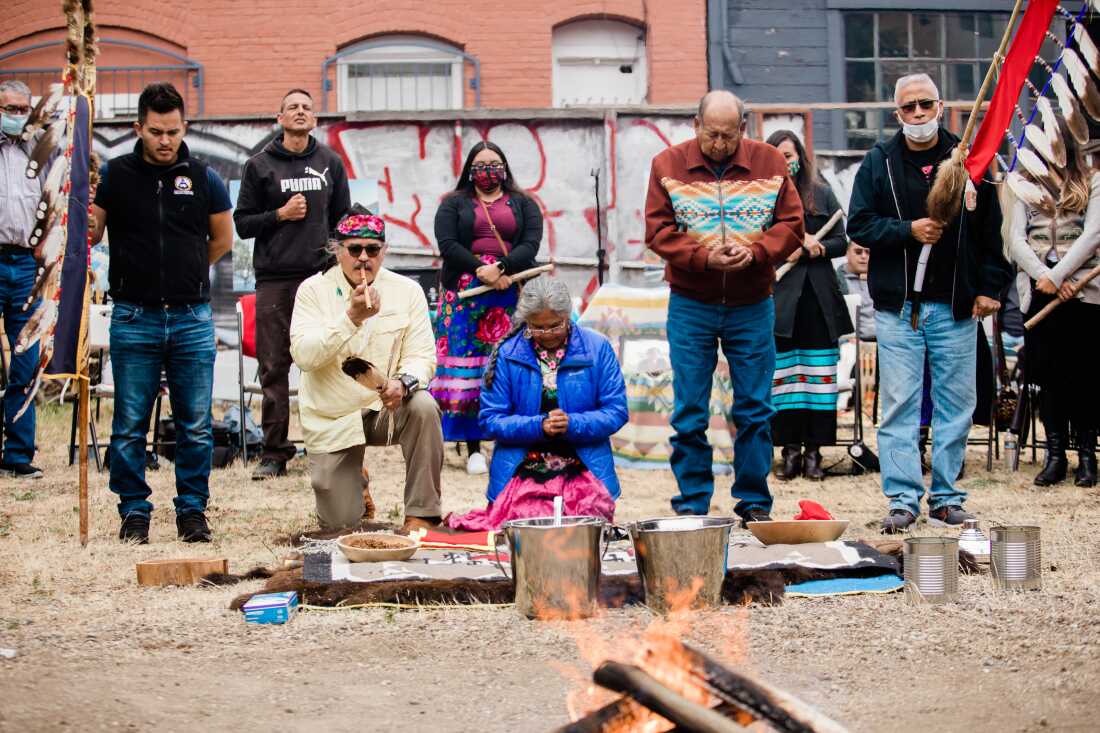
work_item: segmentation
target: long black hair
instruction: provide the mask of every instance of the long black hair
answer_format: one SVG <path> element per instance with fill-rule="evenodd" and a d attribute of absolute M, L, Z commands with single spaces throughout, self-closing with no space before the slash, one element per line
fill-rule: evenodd
<path fill-rule="evenodd" d="M 506 157 L 502 149 L 494 143 L 487 141 L 483 141 L 476 144 L 470 149 L 454 189 L 455 193 L 462 193 L 471 197 L 475 197 L 475 185 L 471 178 L 471 167 L 476 156 L 484 150 L 488 149 L 496 153 L 500 158 L 505 168 L 506 177 L 501 185 L 503 191 L 510 194 L 522 196 L 526 193 L 517 185 Z"/>
<path fill-rule="evenodd" d="M 772 133 L 766 140 L 767 144 L 777 148 L 783 141 L 791 141 L 800 160 L 800 170 L 792 177 L 797 189 L 805 211 L 810 214 L 816 214 L 815 189 L 819 184 L 816 166 L 812 155 L 808 154 L 805 147 L 799 138 L 793 131 L 784 129 Z"/>

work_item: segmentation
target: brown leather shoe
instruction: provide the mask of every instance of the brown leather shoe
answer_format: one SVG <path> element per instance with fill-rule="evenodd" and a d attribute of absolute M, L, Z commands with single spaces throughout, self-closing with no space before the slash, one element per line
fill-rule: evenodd
<path fill-rule="evenodd" d="M 441 521 L 441 517 L 424 517 L 406 516 L 403 524 L 400 530 L 396 530 L 398 534 L 410 534 L 413 530 L 417 530 L 421 529 L 430 530 L 439 525 Z"/>
<path fill-rule="evenodd" d="M 375 518 L 376 510 L 375 504 L 370 493 L 370 481 L 367 467 L 363 467 L 362 472 L 363 479 L 362 492 L 364 506 L 362 518 L 366 520 L 372 520 Z"/>
<path fill-rule="evenodd" d="M 781 456 L 782 460 L 782 464 L 775 473 L 776 478 L 783 481 L 788 481 L 799 477 L 802 473 L 802 461 L 801 446 L 797 445 L 789 445 L 783 447 Z"/>

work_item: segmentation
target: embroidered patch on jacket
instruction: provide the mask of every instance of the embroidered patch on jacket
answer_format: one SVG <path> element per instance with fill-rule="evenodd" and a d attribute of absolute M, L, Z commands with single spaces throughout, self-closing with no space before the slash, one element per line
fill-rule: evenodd
<path fill-rule="evenodd" d="M 770 178 L 742 181 L 682 182 L 670 177 L 663 178 L 661 182 L 671 198 L 677 224 L 687 233 L 709 248 L 724 244 L 749 244 L 760 239 L 764 231 L 772 225 L 778 194 L 784 180 L 781 175 Z"/>

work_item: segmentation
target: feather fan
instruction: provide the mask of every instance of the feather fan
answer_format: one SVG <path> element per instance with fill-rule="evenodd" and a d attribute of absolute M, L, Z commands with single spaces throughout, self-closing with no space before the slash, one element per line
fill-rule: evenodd
<path fill-rule="evenodd" d="M 42 300 L 39 305 L 32 314 L 19 334 L 15 346 L 15 354 L 24 354 L 52 330 L 56 323 L 58 308 L 58 303 L 51 298 Z"/>
<path fill-rule="evenodd" d="M 1043 133 L 1054 157 L 1051 161 L 1057 168 L 1064 168 L 1067 163 L 1067 154 L 1064 142 L 1062 138 L 1059 124 L 1050 101 L 1045 97 L 1039 96 L 1035 103 L 1041 117 Z"/>
<path fill-rule="evenodd" d="M 63 95 L 64 87 L 62 83 L 55 83 L 50 85 L 48 93 L 43 95 L 30 114 L 24 128 L 21 136 L 24 141 L 29 141 L 39 129 L 46 125 L 51 117 L 56 111 Z"/>
<path fill-rule="evenodd" d="M 1040 156 L 1048 163 L 1056 168 L 1065 165 L 1065 162 L 1059 163 L 1050 142 L 1043 129 L 1034 124 L 1029 124 L 1024 127 L 1023 137 Z"/>
<path fill-rule="evenodd" d="M 1015 197 L 1029 206 L 1040 211 L 1048 216 L 1052 217 L 1056 216 L 1056 204 L 1052 196 L 1043 188 L 1026 179 L 1016 171 L 1010 171 L 1005 178 L 1005 183 Z"/>
<path fill-rule="evenodd" d="M 42 193 L 36 211 L 36 219 L 42 220 L 48 217 L 51 211 L 56 208 L 56 204 L 61 196 L 62 189 L 67 179 L 70 165 L 67 156 L 58 156 L 50 169 L 42 186 Z"/>
<path fill-rule="evenodd" d="M 1016 150 L 1018 163 L 1032 178 L 1052 192 L 1060 191 L 1060 180 L 1046 165 L 1041 158 L 1028 148 L 1021 147 Z"/>
<path fill-rule="evenodd" d="M 1072 37 L 1083 60 L 1086 61 L 1094 73 L 1100 75 L 1100 52 L 1083 25 L 1074 21 L 1072 22 Z"/>
<path fill-rule="evenodd" d="M 64 115 L 49 125 L 44 135 L 38 140 L 33 149 L 26 170 L 26 178 L 35 178 L 43 171 L 50 157 L 58 147 L 64 137 L 66 125 L 66 120 Z"/>
<path fill-rule="evenodd" d="M 1059 74 L 1052 74 L 1051 79 L 1051 84 L 1064 118 L 1074 140 L 1081 145 L 1086 145 L 1089 141 L 1088 124 L 1077 101 L 1064 77 Z"/>

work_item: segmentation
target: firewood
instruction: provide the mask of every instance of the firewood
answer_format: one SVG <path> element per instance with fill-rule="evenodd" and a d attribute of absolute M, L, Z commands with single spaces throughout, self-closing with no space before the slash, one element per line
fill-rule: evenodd
<path fill-rule="evenodd" d="M 141 586 L 195 585 L 205 576 L 212 573 L 228 573 L 228 560 L 224 558 L 193 558 L 191 559 L 164 559 L 143 561 L 136 564 L 137 582 Z"/>
<path fill-rule="evenodd" d="M 737 733 L 745 729 L 718 712 L 688 700 L 662 684 L 638 667 L 612 662 L 605 662 L 594 672 L 594 681 L 607 689 L 627 694 L 641 704 L 673 723 L 681 730 L 699 733 Z"/>

